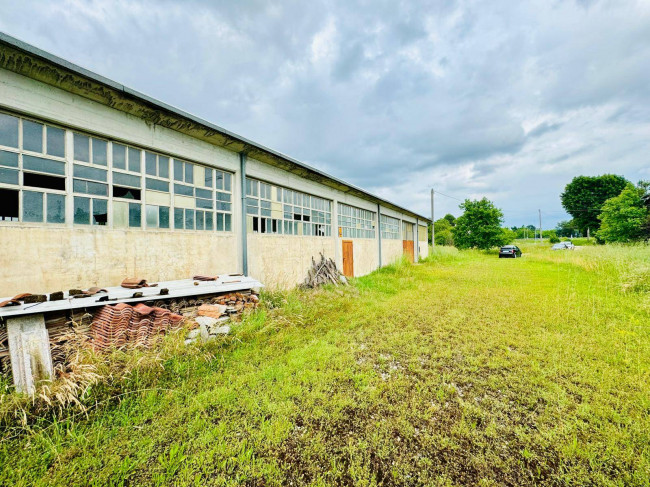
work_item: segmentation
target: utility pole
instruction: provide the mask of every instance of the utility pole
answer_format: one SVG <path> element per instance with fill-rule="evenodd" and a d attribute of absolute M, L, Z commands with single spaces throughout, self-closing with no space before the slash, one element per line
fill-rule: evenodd
<path fill-rule="evenodd" d="M 540 243 L 544 242 L 543 241 L 542 226 L 542 224 L 541 209 L 538 210 L 539 214 L 539 227 L 540 239 Z"/>
<path fill-rule="evenodd" d="M 431 243 L 432 247 L 435 247 L 435 240 L 434 219 L 434 190 L 432 187 L 431 192 L 431 226 L 432 230 L 431 235 Z"/>

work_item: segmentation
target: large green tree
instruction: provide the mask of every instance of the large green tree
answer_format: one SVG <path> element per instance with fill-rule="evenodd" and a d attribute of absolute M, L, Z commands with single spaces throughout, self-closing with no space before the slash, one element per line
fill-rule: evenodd
<path fill-rule="evenodd" d="M 566 186 L 564 191 L 561 195 L 562 206 L 573 218 L 573 222 L 584 235 L 589 228 L 593 234 L 600 228 L 599 216 L 606 200 L 619 195 L 630 181 L 621 176 L 609 174 L 599 176 L 577 176 Z"/>
<path fill-rule="evenodd" d="M 608 199 L 603 206 L 602 213 L 598 216 L 602 223 L 600 229 L 597 233 L 597 237 L 604 242 L 630 242 L 644 238 L 649 217 L 649 210 L 644 201 L 645 189 L 641 184 L 638 188 L 629 183 L 618 196 Z"/>
<path fill-rule="evenodd" d="M 455 246 L 461 249 L 471 248 L 486 249 L 507 244 L 510 241 L 501 226 L 503 219 L 503 213 L 490 201 L 486 198 L 479 200 L 466 200 L 459 206 L 465 212 L 456 221 L 456 226 L 452 228 L 452 232 Z"/>

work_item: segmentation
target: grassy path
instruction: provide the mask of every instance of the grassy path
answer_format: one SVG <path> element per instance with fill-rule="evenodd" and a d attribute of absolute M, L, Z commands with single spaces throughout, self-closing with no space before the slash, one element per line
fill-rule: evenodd
<path fill-rule="evenodd" d="M 356 281 L 354 288 L 272 296 L 282 307 L 253 314 L 226 340 L 166 357 L 158 369 L 135 370 L 121 385 L 126 393 L 121 399 L 93 408 L 87 418 L 38 422 L 28 434 L 0 443 L 0 484 L 33 485 L 650 485 L 650 305 L 647 292 L 623 292 L 622 277 L 601 262 L 596 250 L 564 257 L 533 249 L 521 260 L 504 260 L 477 252 L 443 254 L 422 265 L 391 267 Z"/>

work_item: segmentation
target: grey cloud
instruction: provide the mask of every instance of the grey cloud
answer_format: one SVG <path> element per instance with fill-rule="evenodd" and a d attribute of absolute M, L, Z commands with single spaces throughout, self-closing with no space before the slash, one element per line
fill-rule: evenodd
<path fill-rule="evenodd" d="M 2 2 L 1 30 L 125 84 L 383 195 L 426 214 L 430 186 L 460 198 L 487 195 L 506 211 L 506 222 L 521 223 L 541 207 L 563 220 L 558 195 L 574 174 L 608 172 L 615 168 L 633 181 L 646 175 L 650 125 L 650 9 L 642 3 L 587 1 L 480 2 L 476 0 L 395 2 L 389 1 L 242 2 L 193 0 L 187 2 L 140 0 L 132 1 Z M 441 198 L 439 209 L 458 213 L 456 200 Z"/>

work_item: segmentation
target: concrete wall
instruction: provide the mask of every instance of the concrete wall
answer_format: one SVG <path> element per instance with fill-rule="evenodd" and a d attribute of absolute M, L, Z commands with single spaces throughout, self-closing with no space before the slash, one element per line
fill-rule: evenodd
<path fill-rule="evenodd" d="M 388 265 L 400 259 L 403 255 L 403 244 L 402 240 L 392 239 L 382 239 L 382 265 Z"/>
<path fill-rule="evenodd" d="M 118 286 L 125 277 L 140 277 L 152 282 L 190 277 L 196 274 L 213 274 L 233 272 L 233 262 L 237 262 L 237 246 L 235 235 L 203 234 L 190 231 L 153 231 L 74 228 L 18 227 L 3 227 L 1 231 L 3 251 L 0 255 L 0 296 L 10 296 L 21 292 L 42 293 L 95 286 Z"/>
<path fill-rule="evenodd" d="M 420 258 L 427 258 L 429 251 L 428 230 L 426 226 L 418 225 L 418 240 L 419 240 L 418 244 L 419 254 Z"/>
<path fill-rule="evenodd" d="M 378 258 L 378 243 L 376 239 L 365 239 L 358 238 L 354 239 L 341 239 L 344 240 L 351 240 L 353 243 L 354 277 L 359 277 L 374 271 L 379 267 Z M 342 263 L 341 261 L 340 269 L 342 269 Z"/>
<path fill-rule="evenodd" d="M 311 265 L 311 259 L 319 260 L 321 251 L 328 258 L 335 258 L 335 243 L 334 238 L 302 236 L 288 236 L 264 234 L 254 234 L 248 233 L 248 250 L 249 274 L 270 288 L 286 288 L 295 286 L 303 282 Z"/>

